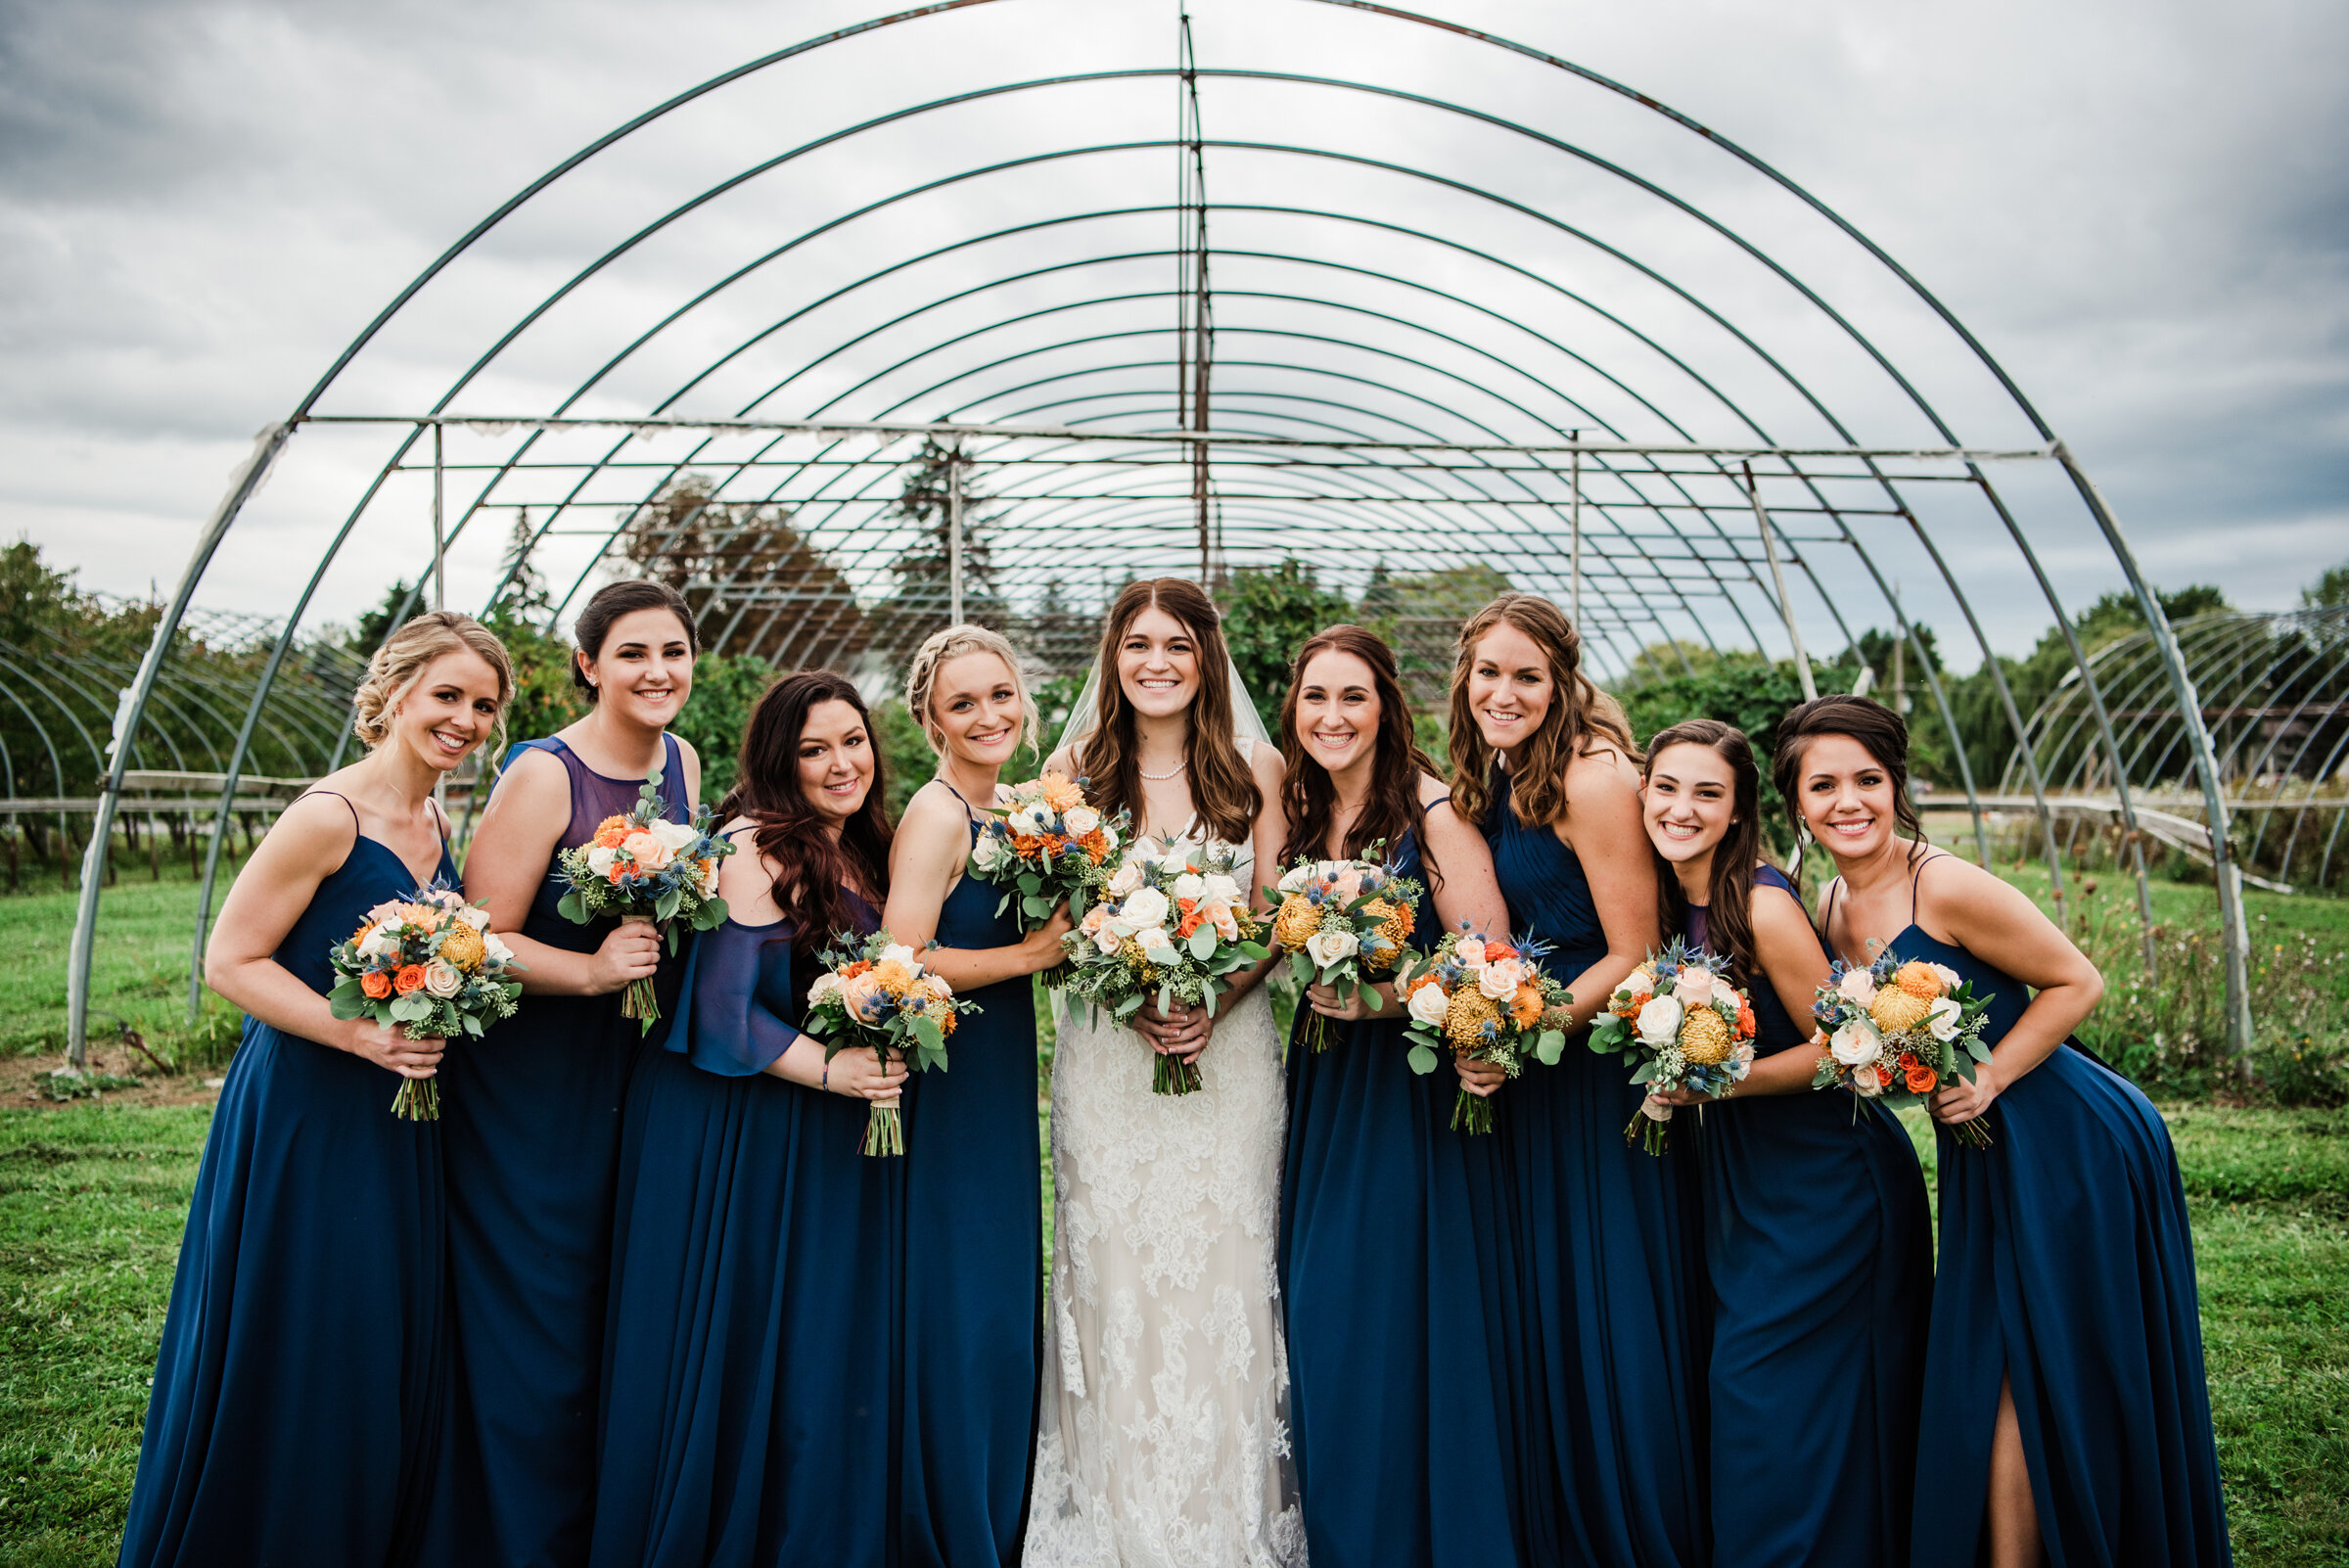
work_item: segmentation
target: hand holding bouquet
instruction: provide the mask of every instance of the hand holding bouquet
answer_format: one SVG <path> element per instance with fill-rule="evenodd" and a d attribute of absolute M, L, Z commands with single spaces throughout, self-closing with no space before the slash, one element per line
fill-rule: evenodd
<path fill-rule="evenodd" d="M 1259 940 L 1261 925 L 1234 876 L 1229 853 L 1211 854 L 1201 843 L 1177 839 L 1155 851 L 1143 840 L 1131 849 L 1074 932 L 1064 939 L 1073 963 L 1067 991 L 1124 1024 L 1152 998 L 1162 1014 L 1178 1004 L 1203 1007 L 1212 1018 L 1232 972 L 1268 957 L 1270 949 Z M 1187 1094 L 1203 1085 L 1196 1064 L 1160 1053 L 1155 1058 L 1153 1091 L 1165 1094 Z"/>
<path fill-rule="evenodd" d="M 1085 802 L 1081 783 L 1051 770 L 1040 777 L 1010 786 L 1011 804 L 993 808 L 969 858 L 969 875 L 1004 891 L 996 914 L 1016 906 L 1021 931 L 1030 933 L 1044 925 L 1064 900 L 1080 916 L 1111 875 L 1108 869 L 1129 837 L 1129 813 L 1105 818 Z M 1047 985 L 1061 983 L 1068 974 L 1064 963 L 1044 973 Z"/>
<path fill-rule="evenodd" d="M 1869 966 L 1834 962 L 1829 984 L 1817 992 L 1813 1008 L 1821 1030 L 1814 1041 L 1826 1047 L 1812 1087 L 1843 1086 L 1865 1098 L 1896 1105 L 1921 1101 L 1940 1088 L 1973 1080 L 1975 1064 L 1989 1060 L 1992 1052 L 1980 1039 L 1990 996 L 1975 996 L 1971 985 L 1946 966 L 1919 961 L 1903 962 L 1888 948 Z M 1951 1126 L 1950 1131 L 1973 1148 L 1988 1148 L 1993 1137 L 1977 1118 Z"/>
<path fill-rule="evenodd" d="M 461 894 L 436 882 L 405 899 L 375 905 L 351 938 L 331 949 L 330 962 L 339 979 L 328 994 L 334 1017 L 348 1020 L 367 1016 L 386 1029 L 397 1028 L 410 1039 L 483 1035 L 486 1025 L 515 1013 L 522 986 L 506 976 L 522 967 L 490 927 L 487 911 L 465 902 Z M 438 1120 L 437 1083 L 429 1079 L 403 1079 L 392 1107 L 393 1115 L 412 1120 Z"/>
<path fill-rule="evenodd" d="M 1414 909 L 1425 889 L 1417 881 L 1400 876 L 1394 866 L 1374 859 L 1319 860 L 1302 858 L 1265 894 L 1276 906 L 1272 942 L 1291 956 L 1292 972 L 1301 985 L 1319 984 L 1333 988 L 1343 1002 L 1363 992 L 1364 983 L 1396 973 L 1414 928 Z M 1308 1012 L 1304 1035 L 1314 1052 L 1325 1050 L 1335 1035 L 1330 1019 L 1300 1002 Z M 1372 1011 L 1384 1005 L 1374 989 L 1365 997 Z M 1373 855 L 1384 844 L 1371 846 Z"/>
<path fill-rule="evenodd" d="M 1463 932 L 1447 935 L 1434 952 L 1413 968 L 1405 985 L 1410 1069 L 1422 1075 L 1436 1071 L 1439 1049 L 1448 1046 L 1459 1056 L 1496 1065 L 1510 1079 L 1519 1075 L 1522 1056 L 1530 1052 L 1553 1067 L 1562 1053 L 1572 998 L 1564 987 L 1542 971 L 1535 960 L 1548 949 L 1532 939 L 1488 940 Z M 1490 1133 L 1493 1126 L 1488 1100 L 1462 1087 L 1455 1100 L 1451 1128 L 1472 1134 Z"/>
<path fill-rule="evenodd" d="M 1727 960 L 1676 939 L 1660 955 L 1652 954 L 1617 988 L 1589 1038 L 1589 1048 L 1601 1054 L 1619 1052 L 1635 1069 L 1630 1082 L 1647 1086 L 1651 1095 L 1684 1089 L 1719 1098 L 1748 1075 L 1754 1056 L 1755 1018 L 1745 993 L 1728 984 Z M 1625 1138 L 1659 1156 L 1666 1149 L 1672 1106 L 1650 1097 L 1625 1129 Z"/>
<path fill-rule="evenodd" d="M 727 905 L 716 894 L 718 860 L 735 852 L 733 845 L 714 836 L 708 807 L 684 824 L 666 820 L 660 787 L 664 770 L 656 766 L 648 776 L 635 807 L 625 814 L 605 818 L 586 845 L 562 851 L 557 861 L 570 889 L 559 901 L 558 912 L 582 926 L 604 916 L 647 919 L 662 929 L 672 955 L 677 948 L 679 916 L 696 931 L 714 929 L 727 918 Z M 660 1015 L 651 976 L 630 981 L 623 991 L 622 1016 L 640 1021 L 640 1033 L 648 1031 Z"/>
<path fill-rule="evenodd" d="M 809 989 L 806 1034 L 824 1038 L 827 1061 L 847 1048 L 871 1046 L 886 1069 L 894 1053 L 914 1071 L 946 1069 L 945 1041 L 956 1026 L 958 1013 L 979 1010 L 976 1002 L 956 999 L 944 978 L 927 970 L 911 947 L 893 943 L 885 929 L 865 938 L 843 933 L 821 957 L 826 968 Z M 893 1100 L 872 1102 L 861 1149 L 866 1156 L 903 1155 L 904 1145 L 899 1106 Z"/>

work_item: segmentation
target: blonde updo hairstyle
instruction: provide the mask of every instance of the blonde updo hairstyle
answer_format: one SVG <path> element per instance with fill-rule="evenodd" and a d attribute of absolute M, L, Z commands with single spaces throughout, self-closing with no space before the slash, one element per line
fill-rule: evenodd
<path fill-rule="evenodd" d="M 390 636 L 374 654 L 353 698 L 353 734 L 372 751 L 391 734 L 392 715 L 435 660 L 455 652 L 473 652 L 492 668 L 498 678 L 496 751 L 503 750 L 505 710 L 515 690 L 511 662 L 500 640 L 474 618 L 450 611 L 434 611 L 412 618 Z"/>
<path fill-rule="evenodd" d="M 933 753 L 943 756 L 945 750 L 943 731 L 933 718 L 931 711 L 938 669 L 945 663 L 969 653 L 991 653 L 1001 660 L 1023 707 L 1022 739 L 1032 751 L 1037 747 L 1040 730 L 1039 717 L 1013 646 L 1000 633 L 975 624 L 961 623 L 932 634 L 919 646 L 909 666 L 905 690 L 905 706 L 921 727 Z"/>

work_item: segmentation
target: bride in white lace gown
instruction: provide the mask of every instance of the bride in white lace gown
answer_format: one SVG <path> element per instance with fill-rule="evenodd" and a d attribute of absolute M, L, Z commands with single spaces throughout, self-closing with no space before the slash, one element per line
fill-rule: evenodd
<path fill-rule="evenodd" d="M 1244 971 L 1211 1022 L 1203 1012 L 1138 1016 L 1133 1028 L 1061 1014 L 1053 1069 L 1052 1137 L 1056 1199 L 1037 1452 L 1025 1554 L 1031 1568 L 1289 1568 L 1307 1560 L 1286 1425 L 1288 1375 L 1276 1282 L 1277 1209 L 1284 1121 L 1281 1047 L 1260 974 Z M 1234 876 L 1252 890 L 1282 843 L 1279 754 L 1267 742 L 1235 733 L 1235 713 L 1262 734 L 1232 672 L 1212 603 L 1194 582 L 1170 578 L 1129 584 L 1107 617 L 1092 712 L 1073 724 L 1051 765 L 1084 778 L 1096 805 L 1132 809 L 1137 833 L 1201 839 L 1235 855 Z M 1196 1058 L 1204 1087 L 1185 1096 L 1153 1094 L 1151 1049 Z"/>

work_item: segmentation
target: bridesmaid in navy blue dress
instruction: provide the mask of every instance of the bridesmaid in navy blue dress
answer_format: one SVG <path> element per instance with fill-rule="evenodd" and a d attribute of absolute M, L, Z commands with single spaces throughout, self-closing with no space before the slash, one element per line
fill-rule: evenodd
<path fill-rule="evenodd" d="M 1529 1563 L 1570 1561 L 1618 1568 L 1690 1568 L 1707 1561 L 1704 1399 L 1706 1326 L 1698 1195 L 1684 1145 L 1657 1158 L 1626 1145 L 1622 1130 L 1642 1100 L 1618 1063 L 1589 1052 L 1577 1033 L 1554 1067 L 1530 1060 L 1504 1088 L 1492 1069 L 1454 1061 L 1464 1084 L 1498 1094 L 1495 1132 L 1505 1152 L 1511 1213 L 1491 1273 L 1515 1408 L 1508 1415 L 1519 1499 L 1520 1546 Z M 1506 594 L 1463 627 L 1451 691 L 1452 806 L 1486 833 L 1516 932 L 1549 945 L 1542 965 L 1572 992 L 1575 1023 L 1586 1024 L 1658 940 L 1655 864 L 1639 821 L 1637 755 L 1617 709 L 1579 671 L 1580 638 L 1557 607 L 1534 595 Z"/>
<path fill-rule="evenodd" d="M 576 1568 L 585 1558 L 593 1502 L 596 1409 L 622 1108 L 641 1044 L 640 1023 L 622 1016 L 621 989 L 660 965 L 661 942 L 649 921 L 573 923 L 556 910 L 567 889 L 554 864 L 558 852 L 587 843 L 602 819 L 633 809 L 648 773 L 660 767 L 668 819 L 687 821 L 696 796 L 700 760 L 666 729 L 690 693 L 696 642 L 690 610 L 669 586 L 630 579 L 600 589 L 577 619 L 572 673 L 591 712 L 554 737 L 525 741 L 512 752 L 467 855 L 466 890 L 502 926 L 519 926 L 510 942 L 524 969 L 525 1006 L 445 1069 L 453 1385 L 451 1426 L 427 1547 L 437 1562 L 502 1568 Z"/>
<path fill-rule="evenodd" d="M 1061 936 L 1074 928 L 1065 907 L 1025 938 L 997 889 L 963 874 L 979 829 L 980 808 L 995 803 L 999 771 L 1036 732 L 1036 717 L 1009 642 L 987 628 L 958 624 L 927 638 L 910 665 L 905 702 L 940 757 L 937 776 L 910 799 L 893 844 L 886 926 L 898 943 L 941 945 L 924 961 L 981 1011 L 964 1017 L 952 1042 L 948 1072 L 919 1075 L 906 1091 L 901 1560 L 910 1568 L 985 1568 L 1018 1561 L 1025 1526 L 1042 1331 L 1041 1192 L 1033 975 L 1062 958 Z"/>
<path fill-rule="evenodd" d="M 1928 1204 L 1919 1163 L 1905 1129 L 1886 1107 L 1811 1089 L 1819 1056 L 1810 1003 L 1829 976 L 1829 956 L 1790 882 L 1759 858 L 1758 769 L 1745 734 L 1716 719 L 1692 719 L 1650 740 L 1642 792 L 1644 825 L 1658 856 L 1665 927 L 1729 961 L 1756 1018 L 1755 1063 L 1727 1102 L 1681 1118 L 1674 1136 L 1697 1139 L 1714 1324 L 1710 1355 L 1711 1496 L 1716 1562 L 1727 1568 L 1899 1568 L 1908 1561 L 1919 1384 L 1932 1277 Z M 1680 1090 L 1658 1099 L 1694 1106 L 1703 1096 Z"/>
<path fill-rule="evenodd" d="M 2098 971 L 2018 889 L 1923 842 L 1907 791 L 1907 731 L 1898 715 L 1863 697 L 1824 697 L 1797 708 L 1781 723 L 1773 776 L 1840 871 L 1824 911 L 1828 940 L 1856 964 L 1884 952 L 1946 966 L 1994 998 L 1982 1038 L 1993 1051 L 1972 1082 L 1935 1094 L 1941 1187 L 1939 1259 L 1925 1361 L 1911 1560 L 1917 1568 L 2016 1568 L 2025 1564 L 2223 1565 L 2231 1560 L 2203 1361 L 2191 1240 L 2175 1153 L 2160 1116 L 2136 1086 L 2067 1040 L 2102 993 Z M 1984 1150 L 1961 1144 L 1947 1130 L 1979 1118 L 1995 1140 Z"/>
<path fill-rule="evenodd" d="M 207 957 L 207 983 L 249 1015 L 208 1131 L 176 1271 L 119 1560 L 124 1568 L 294 1567 L 414 1563 L 440 1433 L 445 1390 L 444 1195 L 439 1123 L 400 1120 L 390 1109 L 402 1079 L 432 1078 L 442 1056 L 440 1039 L 409 1040 L 371 1022 L 334 1019 L 328 955 L 377 905 L 456 874 L 432 788 L 494 732 L 513 684 L 503 647 L 470 618 L 437 612 L 409 622 L 378 651 L 355 700 L 355 730 L 371 754 L 288 806 L 226 898 Z"/>
<path fill-rule="evenodd" d="M 1292 1038 L 1287 1057 L 1290 1114 L 1282 1197 L 1280 1252 L 1291 1377 L 1290 1421 L 1311 1561 L 1320 1568 L 1406 1562 L 1436 1568 L 1481 1568 L 1517 1561 L 1501 1435 L 1500 1363 L 1487 1335 L 1473 1226 L 1491 1221 L 1500 1177 L 1493 1140 L 1451 1132 L 1452 1077 L 1412 1074 L 1406 1061 L 1404 1012 L 1391 981 L 1378 984 L 1379 1009 L 1315 984 L 1305 992 L 1310 1009 L 1334 1021 L 1334 1039 L 1319 1053 Z M 1429 947 L 1451 927 L 1500 933 L 1507 919 L 1484 839 L 1452 811 L 1431 762 L 1417 748 L 1391 648 L 1365 628 L 1341 624 L 1318 633 L 1298 653 L 1282 713 L 1287 840 L 1280 860 L 1381 856 L 1429 889 L 1412 911 L 1414 946 Z"/>
<path fill-rule="evenodd" d="M 837 932 L 877 930 L 889 841 L 880 761 L 863 702 L 846 678 L 817 670 L 784 676 L 760 699 L 746 726 L 738 781 L 721 811 L 739 851 L 720 864 L 730 920 L 697 940 L 669 1031 L 646 1053 L 628 1094 L 621 1159 L 591 1561 L 598 1568 L 873 1568 L 896 1559 L 898 1401 L 902 1334 L 903 1161 L 860 1153 L 869 1101 L 898 1097 L 906 1078 L 900 1063 L 884 1073 L 867 1047 L 835 1055 L 798 1030 L 823 950 Z"/>

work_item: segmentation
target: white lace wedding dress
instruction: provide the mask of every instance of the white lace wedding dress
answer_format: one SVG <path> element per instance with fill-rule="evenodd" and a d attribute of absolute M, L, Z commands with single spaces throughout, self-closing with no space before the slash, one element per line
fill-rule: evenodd
<path fill-rule="evenodd" d="M 1025 1560 L 1033 1568 L 1293 1568 L 1307 1560 L 1286 1424 L 1288 1373 L 1274 1260 L 1285 1110 L 1280 1046 L 1267 991 L 1260 984 L 1219 1017 L 1199 1063 L 1204 1087 L 1183 1097 L 1153 1094 L 1150 1047 L 1126 1027 L 1062 1015 L 1053 1066 L 1052 1141 L 1056 1203 L 1036 1459 Z M 1253 888 L 1251 847 L 1217 844 L 1237 855 L 1234 876 Z"/>

